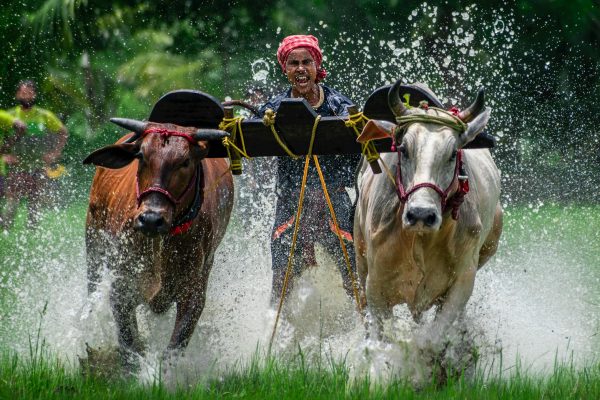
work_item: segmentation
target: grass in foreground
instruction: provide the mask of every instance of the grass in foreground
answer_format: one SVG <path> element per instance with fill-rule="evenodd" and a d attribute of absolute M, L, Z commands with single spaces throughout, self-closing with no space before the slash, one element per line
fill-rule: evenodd
<path fill-rule="evenodd" d="M 517 369 L 509 377 L 484 379 L 482 373 L 470 380 L 459 378 L 452 380 L 441 386 L 432 383 L 416 391 L 409 383 L 399 380 L 382 384 L 371 382 L 367 376 L 350 383 L 347 366 L 332 361 L 325 366 L 310 366 L 305 364 L 302 357 L 297 357 L 296 361 L 286 362 L 273 358 L 252 361 L 248 365 L 227 371 L 219 378 L 191 386 L 169 389 L 160 381 L 145 385 L 131 379 L 110 380 L 82 374 L 80 370 L 67 366 L 51 356 L 33 347 L 31 357 L 24 358 L 15 354 L 4 353 L 0 358 L 0 399 L 180 399 L 184 398 L 199 399 L 239 398 L 244 399 L 470 399 L 590 399 L 600 398 L 600 363 L 577 369 L 569 365 L 557 365 L 551 373 L 543 376 L 527 374 Z"/>

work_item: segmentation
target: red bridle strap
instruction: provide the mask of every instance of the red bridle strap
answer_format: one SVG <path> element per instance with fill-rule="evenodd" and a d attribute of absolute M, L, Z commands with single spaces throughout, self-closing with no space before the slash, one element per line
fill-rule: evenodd
<path fill-rule="evenodd" d="M 161 138 L 165 139 L 172 136 L 182 137 L 186 139 L 189 143 L 193 144 L 197 144 L 197 140 L 191 135 L 183 132 L 171 130 L 164 128 L 158 128 L 150 128 L 144 131 L 143 136 L 154 133 L 160 134 Z"/>
<path fill-rule="evenodd" d="M 146 189 L 140 193 L 139 182 L 139 178 L 136 174 L 136 194 L 137 204 L 139 208 L 142 198 L 147 195 L 154 192 L 160 193 L 167 197 L 175 206 L 180 204 L 181 200 L 189 191 L 193 186 L 193 184 L 196 180 L 197 176 L 197 172 L 195 172 L 193 177 L 190 180 L 183 193 L 179 197 L 175 198 L 168 190 L 163 188 L 159 186 L 151 186 Z"/>
<path fill-rule="evenodd" d="M 163 194 L 170 201 L 176 206 L 192 187 L 197 178 L 197 170 L 188 183 L 185 190 L 180 196 L 176 198 L 165 188 L 158 186 L 151 186 L 140 193 L 139 180 L 139 174 L 136 174 L 136 198 L 138 207 L 140 206 L 142 198 L 151 193 L 155 192 Z M 149 128 L 143 132 L 142 136 L 155 133 L 160 135 L 165 140 L 169 137 L 174 136 L 183 137 L 191 144 L 197 144 L 197 140 L 194 139 L 192 135 L 183 132 L 161 128 Z"/>
<path fill-rule="evenodd" d="M 396 190 L 399 200 L 403 204 L 407 201 L 409 196 L 421 188 L 429 188 L 434 190 L 440 196 L 442 212 L 446 211 L 447 207 L 452 207 L 452 219 L 458 220 L 458 211 L 460 206 L 464 200 L 464 197 L 469 190 L 468 177 L 460 175 L 463 165 L 462 159 L 463 153 L 463 149 L 458 149 L 456 157 L 456 161 L 454 174 L 452 180 L 447 188 L 443 190 L 438 186 L 429 182 L 420 183 L 413 186 L 410 190 L 406 191 L 402 181 L 401 162 L 401 154 L 398 150 L 398 166 L 396 176 Z M 448 195 L 456 179 L 459 183 L 459 188 L 449 200 Z"/>

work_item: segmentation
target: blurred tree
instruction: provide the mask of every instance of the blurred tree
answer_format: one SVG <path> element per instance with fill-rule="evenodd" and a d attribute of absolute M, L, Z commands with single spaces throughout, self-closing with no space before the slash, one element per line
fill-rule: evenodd
<path fill-rule="evenodd" d="M 351 93 L 358 103 L 383 82 L 382 76 L 372 72 L 374 63 L 387 66 L 387 76 L 398 68 L 390 70 L 389 47 L 375 45 L 393 40 L 419 43 L 422 58 L 413 62 L 423 65 L 410 71 L 413 77 L 426 76 L 429 84 L 443 93 L 451 93 L 461 105 L 471 98 L 476 77 L 456 74 L 447 60 L 468 60 L 450 38 L 460 29 L 487 32 L 476 58 L 480 66 L 473 72 L 489 86 L 488 94 L 502 110 L 492 121 L 492 132 L 503 131 L 506 135 L 496 152 L 502 168 L 511 179 L 539 168 L 547 171 L 544 179 L 554 179 L 566 170 L 592 185 L 599 180 L 585 168 L 572 168 L 599 161 L 600 149 L 598 103 L 600 99 L 600 11 L 596 0 L 481 0 L 475 5 L 459 0 L 434 1 L 398 0 L 349 0 L 342 2 L 330 0 L 266 0 L 259 3 L 248 0 L 214 1 L 175 0 L 170 2 L 121 0 L 106 2 L 98 0 L 6 0 L 0 12 L 0 37 L 4 39 L 5 57 L 0 63 L 0 106 L 12 105 L 15 83 L 24 77 L 40 80 L 44 102 L 57 112 L 77 122 L 73 130 L 88 138 L 97 132 L 108 132 L 104 126 L 109 116 L 122 111 L 133 117 L 143 117 L 157 97 L 169 90 L 184 87 L 201 89 L 218 97 L 241 95 L 251 80 L 250 63 L 261 58 L 270 66 L 273 88 L 283 81 L 275 63 L 276 46 L 285 35 L 306 32 L 316 33 L 329 57 L 326 64 L 334 72 L 327 78 L 330 84 Z M 505 49 L 492 36 L 499 15 L 511 15 L 515 38 Z M 500 50 L 511 56 L 497 65 L 488 64 Z M 510 81 L 510 88 L 501 93 L 493 86 Z M 472 9 L 478 20 L 461 18 L 462 13 Z M 433 18 L 423 11 L 436 9 Z M 523 183 L 523 196 L 527 195 L 528 186 Z"/>

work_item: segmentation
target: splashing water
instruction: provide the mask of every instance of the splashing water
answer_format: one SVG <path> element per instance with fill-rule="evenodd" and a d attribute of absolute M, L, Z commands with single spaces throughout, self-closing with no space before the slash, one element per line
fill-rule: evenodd
<path fill-rule="evenodd" d="M 593 268 L 600 252 L 597 232 L 579 240 L 568 240 L 581 234 L 567 223 L 577 210 L 562 210 L 537 204 L 524 212 L 509 212 L 498 254 L 478 274 L 474 292 L 468 304 L 465 320 L 472 341 L 482 354 L 481 364 L 490 365 L 501 350 L 505 367 L 510 367 L 519 358 L 524 366 L 537 370 L 552 367 L 555 357 L 568 358 L 571 350 L 579 362 L 595 355 L 597 318 L 598 276 Z M 362 105 L 374 88 L 401 78 L 404 82 L 425 82 L 448 104 L 466 105 L 480 85 L 491 88 L 488 103 L 502 117 L 502 123 L 492 124 L 491 131 L 503 140 L 509 132 L 506 126 L 514 126 L 509 107 L 517 57 L 510 52 L 520 33 L 510 13 L 491 10 L 495 23 L 481 24 L 482 12 L 475 4 L 449 16 L 449 29 L 441 34 L 437 22 L 440 17 L 438 8 L 425 3 L 411 12 L 405 27 L 395 23 L 385 32 L 342 33 L 331 43 L 323 43 L 328 71 L 338 72 L 330 77 L 329 83 Z M 84 237 L 85 204 L 81 200 L 74 206 L 48 214 L 38 229 L 3 234 L 2 240 L 10 242 L 10 250 L 2 253 L 0 276 L 0 347 L 27 354 L 28 340 L 41 320 L 42 337 L 60 357 L 74 362 L 85 353 L 86 343 L 94 347 L 116 347 L 116 330 L 108 302 L 109 273 L 94 296 L 87 298 Z M 236 202 L 229 230 L 218 251 L 210 278 L 206 307 L 184 357 L 177 361 L 176 380 L 193 380 L 218 373 L 219 369 L 253 356 L 257 348 L 264 350 L 269 340 L 275 315 L 269 304 L 271 278 L 269 241 L 274 213 L 274 169 L 271 160 L 249 160 L 245 174 L 236 178 Z M 395 307 L 395 317 L 386 330 L 391 338 L 387 343 L 364 339 L 364 326 L 343 291 L 335 261 L 321 249 L 317 252 L 319 267 L 305 273 L 286 302 L 286 316 L 280 323 L 275 350 L 284 355 L 301 347 L 343 358 L 356 377 L 368 371 L 377 378 L 399 373 L 419 381 L 427 369 L 415 345 L 424 335 L 403 307 Z M 159 358 L 173 329 L 174 309 L 157 317 L 141 306 L 138 310 L 139 326 L 148 344 L 148 354 L 142 361 L 141 379 L 153 380 L 159 369 Z M 261 59 L 251 62 L 252 80 L 276 87 L 278 69 Z M 317 34 L 327 32 L 328 24 L 322 23 L 312 30 Z M 374 54 L 385 54 L 380 60 L 372 59 Z M 505 175 L 504 185 L 512 183 Z M 544 220 L 540 215 L 555 215 Z M 504 200 L 510 206 L 510 196 Z"/>

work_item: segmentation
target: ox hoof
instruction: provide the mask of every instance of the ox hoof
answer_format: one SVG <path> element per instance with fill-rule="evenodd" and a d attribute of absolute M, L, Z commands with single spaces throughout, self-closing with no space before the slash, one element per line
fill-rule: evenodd
<path fill-rule="evenodd" d="M 119 349 L 119 353 L 121 364 L 122 371 L 124 376 L 135 376 L 140 370 L 140 355 L 137 353 L 129 349 L 124 349 Z"/>
<path fill-rule="evenodd" d="M 118 349 L 116 348 L 93 348 L 86 342 L 86 353 L 83 357 L 78 355 L 78 358 L 82 375 L 88 377 L 92 377 L 110 381 L 120 379 L 123 372 L 121 366 Z"/>

